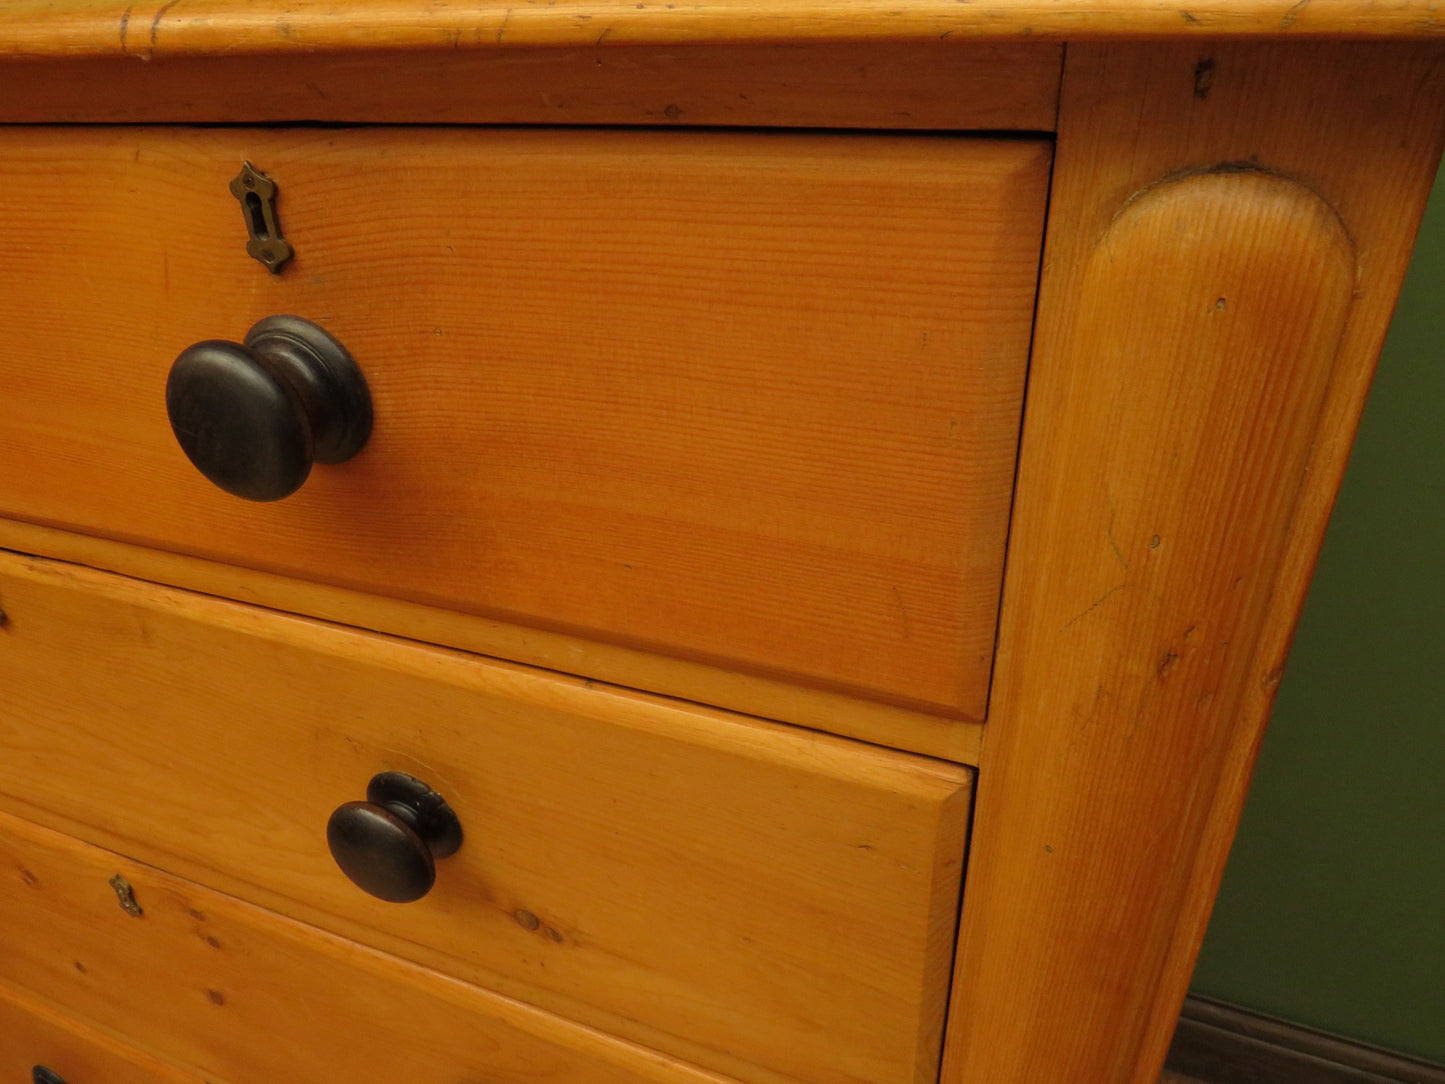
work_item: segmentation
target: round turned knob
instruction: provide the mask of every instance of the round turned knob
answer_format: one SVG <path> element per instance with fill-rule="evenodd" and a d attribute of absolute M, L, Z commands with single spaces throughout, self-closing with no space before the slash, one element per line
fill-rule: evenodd
<path fill-rule="evenodd" d="M 435 860 L 453 855 L 462 844 L 462 829 L 457 817 L 442 797 L 423 782 L 402 772 L 384 772 L 372 778 L 367 789 L 367 800 L 345 803 L 332 814 L 327 827 L 328 846 L 337 864 L 351 881 L 371 895 L 390 902 L 412 902 L 425 896 L 435 882 Z"/>
<path fill-rule="evenodd" d="M 185 348 L 172 365 L 166 387 L 166 404 L 172 430 L 190 461 L 213 483 L 235 496 L 258 501 L 273 501 L 294 493 L 308 477 L 313 461 L 331 465 L 351 458 L 366 444 L 372 429 L 372 406 L 365 379 L 346 349 L 319 326 L 295 316 L 279 315 L 261 320 L 248 331 L 242 344 L 212 339 Z"/>

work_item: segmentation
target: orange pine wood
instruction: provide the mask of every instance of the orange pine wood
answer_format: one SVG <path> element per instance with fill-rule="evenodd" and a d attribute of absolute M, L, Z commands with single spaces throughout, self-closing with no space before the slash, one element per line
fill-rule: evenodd
<path fill-rule="evenodd" d="M 72 1084 L 94 1081 L 106 1084 L 202 1084 L 202 1079 L 151 1056 L 135 1051 L 81 1022 L 12 989 L 0 985 L 0 1074 L 6 1080 L 22 1084 L 31 1080 L 33 1067 L 41 1064 Z M 14 936 L 14 925 L 8 927 L 7 936 Z M 208 1084 L 222 1084 L 217 1079 Z"/>
<path fill-rule="evenodd" d="M 1438 50 L 1284 46 L 1138 47 L 1071 48 L 1066 68 L 1059 149 L 993 702 L 984 748 L 943 1079 L 949 1084 L 990 1081 L 1147 1083 L 1156 1077 L 1181 1002 L 1299 604 L 1440 149 L 1445 93 Z"/>
<path fill-rule="evenodd" d="M 0 314 L 11 330 L 0 350 L 0 512 L 24 519 L 950 715 L 982 718 L 991 660 L 1050 152 L 1043 141 L 762 134 L 368 129 L 345 131 L 11 128 L 0 133 L 0 185 L 11 200 L 0 231 L 8 262 Z M 166 372 L 177 352 L 197 340 L 241 337 L 254 320 L 281 311 L 312 318 L 344 341 L 368 376 L 378 420 L 369 446 L 352 462 L 316 471 L 298 495 L 267 506 L 241 501 L 214 488 L 181 455 L 163 410 Z M 278 180 L 282 224 L 298 255 L 278 277 L 244 255 L 241 211 L 226 186 L 246 158 Z"/>
<path fill-rule="evenodd" d="M 949 718 L 832 692 L 556 633 L 550 633 L 442 608 L 409 602 L 0 518 L 0 549 L 38 555 L 364 629 L 382 629 L 399 636 L 567 673 L 598 675 L 618 685 L 655 692 L 965 764 L 977 765 L 984 724 Z"/>
<path fill-rule="evenodd" d="M 680 127 L 703 125 L 1050 131 L 1055 121 L 1062 54 L 1060 44 L 929 42 L 918 43 L 708 46 L 670 48 L 425 50 L 156 58 L 143 64 L 128 56 L 0 65 L 0 122 L 133 123 L 309 121 L 395 123 L 617 124 Z"/>
<path fill-rule="evenodd" d="M 180 0 L 10 0 L 0 13 L 0 56 L 130 55 L 143 58 L 178 54 L 404 47 L 455 50 L 493 47 L 498 44 L 592 46 L 644 43 L 898 40 L 969 39 L 1067 39 L 1195 37 L 1433 37 L 1445 30 L 1445 19 L 1430 0 L 1112 0 L 974 0 L 919 0 L 904 6 L 888 0 L 698 0 L 684 5 L 657 0 L 555 0 L 545 3 L 478 2 L 461 6 L 441 0 L 370 0 L 363 9 L 340 0 Z"/>
<path fill-rule="evenodd" d="M 0 554 L 0 688 L 0 805 L 189 877 L 748 1081 L 914 1084 L 936 1075 L 972 781 L 969 770 L 870 746 L 242 606 L 50 562 Z M 343 878 L 326 850 L 326 821 L 335 807 L 363 796 L 370 776 L 385 769 L 411 772 L 435 786 L 455 808 L 468 836 L 460 853 L 438 865 L 438 883 L 424 900 L 404 906 L 375 901 Z"/>
<path fill-rule="evenodd" d="M 4 971 L 15 983 L 190 1068 L 210 1084 L 290 1080 L 302 1084 L 391 1084 L 403 1080 L 485 1081 L 494 1084 L 576 1081 L 580 1084 L 728 1084 L 723 1078 L 224 896 L 116 854 L 0 813 L 0 911 L 7 915 Z M 73 1077 L 67 1084 L 131 1084 L 132 1076 Z M 123 911 L 111 881 L 120 876 L 140 914 Z M 154 1084 L 182 1084 L 191 1077 L 157 1075 Z M 0 1032 L 0 1064 L 4 1064 L 12 1036 Z"/>

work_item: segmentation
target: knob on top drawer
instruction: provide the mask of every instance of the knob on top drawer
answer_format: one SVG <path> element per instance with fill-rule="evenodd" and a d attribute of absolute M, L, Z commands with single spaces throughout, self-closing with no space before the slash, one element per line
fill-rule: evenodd
<path fill-rule="evenodd" d="M 279 314 L 260 321 L 248 331 L 242 344 L 209 340 L 186 347 L 171 366 L 165 389 L 167 415 L 181 448 L 201 473 L 229 494 L 252 500 L 269 501 L 289 496 L 306 480 L 313 462 L 340 463 L 352 458 L 365 446 L 372 428 L 372 405 L 363 374 L 344 347 L 317 325 L 297 317 Z"/>
<path fill-rule="evenodd" d="M 1048 142 L 918 136 L 612 131 L 29 129 L 0 133 L 0 183 L 11 197 L 0 230 L 7 263 L 0 396 L 0 514 L 384 595 L 954 717 L 981 718 L 989 672 L 1050 156 Z M 168 366 L 191 343 L 232 338 L 272 313 L 298 313 L 324 328 L 360 362 L 375 406 L 375 429 L 364 450 L 275 504 L 255 505 L 219 492 L 190 465 L 172 437 L 164 400 Z M 250 258 L 230 182 L 245 159 L 272 178 L 293 257 L 276 276 Z"/>

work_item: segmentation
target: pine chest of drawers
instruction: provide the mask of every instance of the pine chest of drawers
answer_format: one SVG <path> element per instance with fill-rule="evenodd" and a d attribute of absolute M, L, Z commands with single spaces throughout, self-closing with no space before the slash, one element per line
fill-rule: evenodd
<path fill-rule="evenodd" d="M 680 7 L 573 0 L 538 5 L 173 3 L 136 4 L 13 4 L 0 14 L 0 611 L 0 1074 L 44 1081 L 611 1081 L 869 1084 L 1150 1082 L 1163 1059 L 1352 432 L 1440 151 L 1445 85 L 1427 6 L 1219 1 L 1198 10 L 1041 3 Z"/>

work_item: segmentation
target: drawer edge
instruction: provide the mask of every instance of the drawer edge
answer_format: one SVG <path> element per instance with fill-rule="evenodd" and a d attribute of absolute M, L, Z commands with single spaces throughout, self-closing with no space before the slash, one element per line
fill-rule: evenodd
<path fill-rule="evenodd" d="M 621 46 L 604 50 L 534 47 L 481 50 L 157 57 L 141 65 L 130 55 L 0 63 L 0 83 L 11 82 L 0 102 L 0 123 L 368 123 L 706 126 L 1051 132 L 1055 128 L 1063 49 L 1058 43 L 965 43 L 933 41 L 788 45 Z"/>
<path fill-rule="evenodd" d="M 418 604 L 290 578 L 7 519 L 0 519 L 0 549 L 48 558 L 240 602 L 593 679 L 964 764 L 977 766 L 984 725 L 971 720 L 956 720 L 779 681 Z"/>

